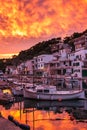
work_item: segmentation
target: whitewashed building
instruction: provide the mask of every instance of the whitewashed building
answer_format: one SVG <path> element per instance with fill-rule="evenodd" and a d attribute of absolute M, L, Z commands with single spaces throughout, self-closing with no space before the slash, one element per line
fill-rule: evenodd
<path fill-rule="evenodd" d="M 34 71 L 36 75 L 39 75 L 44 76 L 44 75 L 46 71 L 45 70 L 45 64 L 46 64 L 53 60 L 54 56 L 49 54 L 44 54 L 40 55 L 36 57 L 33 58 L 33 61 L 34 65 L 33 63 L 34 67 Z"/>
<path fill-rule="evenodd" d="M 33 65 L 32 60 L 27 60 L 25 63 L 25 74 L 32 75 L 33 73 Z"/>
<path fill-rule="evenodd" d="M 49 75 L 54 77 L 58 77 L 62 76 L 62 77 L 69 73 L 72 73 L 72 66 L 71 61 L 72 60 L 68 59 L 68 52 L 69 54 L 71 50 L 70 46 L 67 46 L 62 44 L 62 45 L 58 51 L 59 52 L 57 52 L 52 55 L 56 58 L 54 59 L 48 63 L 47 68 L 48 66 L 47 70 L 51 70 L 48 72 Z"/>
<path fill-rule="evenodd" d="M 81 50 L 83 49 L 80 50 L 75 52 L 75 58 L 72 62 L 73 66 L 73 76 L 81 77 L 85 77 L 86 76 L 87 78 L 87 50 L 85 49 Z"/>
<path fill-rule="evenodd" d="M 8 74 L 13 75 L 17 75 L 18 74 L 18 70 L 17 70 L 16 66 L 10 66 L 10 65 L 6 67 L 5 73 Z"/>

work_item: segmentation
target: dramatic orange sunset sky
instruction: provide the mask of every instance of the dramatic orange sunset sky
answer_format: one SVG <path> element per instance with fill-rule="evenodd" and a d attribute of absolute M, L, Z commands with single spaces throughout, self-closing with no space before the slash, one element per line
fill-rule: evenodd
<path fill-rule="evenodd" d="M 75 32 L 81 32 L 87 29 L 87 0 L 0 0 L 0 58 L 7 57 L 8 57 L 11 55 L 16 54 L 22 50 L 24 50 L 28 49 L 32 46 L 41 41 L 53 38 L 54 37 L 65 37 L 65 36 L 73 34 Z"/>

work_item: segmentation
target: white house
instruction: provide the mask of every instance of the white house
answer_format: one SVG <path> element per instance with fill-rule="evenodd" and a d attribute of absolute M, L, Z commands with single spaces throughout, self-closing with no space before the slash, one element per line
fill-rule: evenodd
<path fill-rule="evenodd" d="M 72 62 L 73 68 L 73 74 L 79 77 L 82 77 L 87 76 L 87 51 L 85 48 L 84 50 L 80 50 L 75 52 L 75 58 Z"/>
<path fill-rule="evenodd" d="M 5 72 L 6 74 L 17 75 L 18 74 L 18 70 L 17 70 L 16 66 L 7 66 Z"/>
<path fill-rule="evenodd" d="M 85 77 L 87 77 L 87 33 L 78 38 L 74 39 L 75 50 L 74 54 L 74 58 L 72 62 L 73 70 L 73 76 L 82 77 L 80 78 Z"/>
<path fill-rule="evenodd" d="M 43 54 L 41 55 L 40 55 L 36 57 L 33 58 L 34 66 L 34 70 L 37 74 L 38 75 L 44 75 L 45 71 L 45 64 L 46 64 L 53 60 L 54 56 L 50 54 Z"/>
<path fill-rule="evenodd" d="M 87 33 L 85 33 L 85 34 L 79 37 L 74 39 L 75 51 L 79 51 L 85 49 L 86 48 L 87 50 Z"/>
<path fill-rule="evenodd" d="M 33 74 L 33 65 L 32 60 L 27 60 L 25 63 L 25 73 L 27 74 L 31 74 L 29 75 Z"/>

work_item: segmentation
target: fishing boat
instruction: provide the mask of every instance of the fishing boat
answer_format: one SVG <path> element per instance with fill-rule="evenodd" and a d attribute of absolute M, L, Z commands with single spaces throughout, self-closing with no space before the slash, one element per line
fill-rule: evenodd
<path fill-rule="evenodd" d="M 79 88 L 80 89 L 71 89 L 64 91 L 66 90 L 57 90 L 57 87 L 56 86 L 46 85 L 37 85 L 37 86 L 30 88 L 26 88 L 23 90 L 23 94 L 24 98 L 32 99 L 39 100 L 61 100 L 59 101 L 64 100 L 79 99 L 84 99 L 85 98 L 84 91 L 83 90 Z"/>

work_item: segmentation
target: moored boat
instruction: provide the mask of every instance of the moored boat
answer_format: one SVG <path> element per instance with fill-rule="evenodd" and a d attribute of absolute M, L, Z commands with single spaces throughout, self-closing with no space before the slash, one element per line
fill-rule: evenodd
<path fill-rule="evenodd" d="M 12 90 L 12 94 L 15 96 L 23 96 L 23 87 L 19 86 L 15 87 L 13 87 Z"/>
<path fill-rule="evenodd" d="M 0 102 L 7 103 L 13 102 L 14 100 L 14 98 L 11 94 L 7 93 L 3 93 L 1 89 L 0 91 Z"/>
<path fill-rule="evenodd" d="M 45 85 L 39 85 L 34 88 L 28 88 L 30 89 L 25 88 L 23 91 L 24 98 L 26 98 L 38 100 L 64 100 L 79 99 L 84 99 L 85 98 L 84 93 L 85 92 L 81 89 L 77 90 L 66 90 L 68 91 L 61 90 L 57 90 L 56 86 L 51 86 L 47 85 L 43 86 Z"/>

